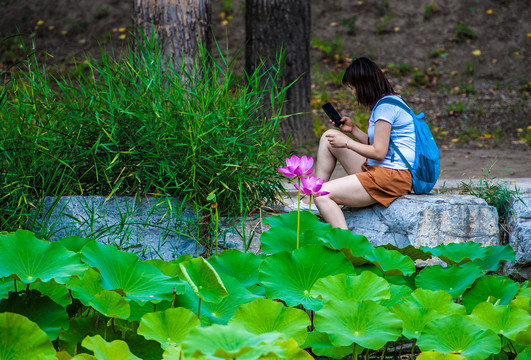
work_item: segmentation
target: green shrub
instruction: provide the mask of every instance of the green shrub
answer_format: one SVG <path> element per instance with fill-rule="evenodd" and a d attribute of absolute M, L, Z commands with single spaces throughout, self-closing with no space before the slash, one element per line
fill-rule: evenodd
<path fill-rule="evenodd" d="M 280 72 L 276 67 L 264 72 L 259 68 L 239 83 L 233 75 L 232 63 L 221 53 L 215 58 L 203 50 L 192 70 L 173 69 L 166 65 L 155 42 L 138 41 L 135 53 L 131 49 L 122 61 L 102 53 L 101 60 L 85 59 L 69 73 L 54 77 L 32 55 L 11 74 L 11 79 L 0 93 L 0 122 L 2 126 L 0 137 L 0 229 L 14 229 L 27 220 L 27 213 L 43 196 L 80 195 L 159 195 L 184 197 L 200 207 L 208 205 L 206 197 L 216 190 L 221 213 L 237 214 L 236 205 L 243 199 L 248 209 L 256 208 L 265 201 L 273 202 L 283 189 L 277 169 L 284 155 L 285 145 L 276 137 L 285 90 L 276 86 Z"/>

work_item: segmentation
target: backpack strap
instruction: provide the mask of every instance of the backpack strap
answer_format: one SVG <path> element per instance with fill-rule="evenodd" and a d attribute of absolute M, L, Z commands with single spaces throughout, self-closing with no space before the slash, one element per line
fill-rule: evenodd
<path fill-rule="evenodd" d="M 407 112 L 413 117 L 414 122 L 417 115 L 416 115 L 411 108 L 400 101 L 394 98 L 384 97 L 377 102 L 374 108 L 381 104 L 385 104 L 385 103 L 398 106 Z M 401 152 L 398 148 L 394 143 L 390 137 L 389 141 L 389 145 L 399 156 L 403 162 L 407 167 L 413 174 L 413 170 L 411 165 L 405 158 Z"/>
<path fill-rule="evenodd" d="M 390 138 L 390 142 L 389 144 L 392 149 L 396 152 L 397 152 L 399 156 L 404 163 L 407 167 L 410 172 L 413 173 L 413 170 L 410 164 L 405 158 L 398 148 Z"/>
<path fill-rule="evenodd" d="M 416 117 L 416 116 L 411 108 L 402 102 L 394 98 L 388 97 L 384 97 L 377 102 L 374 108 L 376 108 L 378 105 L 386 103 L 398 106 L 407 112 L 414 118 Z"/>

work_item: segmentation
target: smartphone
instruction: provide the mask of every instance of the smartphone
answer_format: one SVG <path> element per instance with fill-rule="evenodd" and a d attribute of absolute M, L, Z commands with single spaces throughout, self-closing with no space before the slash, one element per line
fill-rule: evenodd
<path fill-rule="evenodd" d="M 341 122 L 341 116 L 336 110 L 331 103 L 327 102 L 321 107 L 324 111 L 333 122 L 336 127 L 342 126 L 343 122 Z"/>

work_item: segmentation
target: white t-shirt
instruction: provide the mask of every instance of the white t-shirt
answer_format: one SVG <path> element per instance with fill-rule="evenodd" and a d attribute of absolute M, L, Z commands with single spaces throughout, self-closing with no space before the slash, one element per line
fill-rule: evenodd
<path fill-rule="evenodd" d="M 392 125 L 390 137 L 403 155 L 408 160 L 410 164 L 413 164 L 415 157 L 415 135 L 413 119 L 411 115 L 400 107 L 395 105 L 386 103 L 377 106 L 373 110 L 369 119 L 368 135 L 371 143 L 374 141 L 374 127 L 376 121 L 386 121 Z M 367 159 L 367 165 L 377 165 L 382 167 L 400 170 L 405 170 L 407 167 L 396 152 L 390 147 L 384 161 L 379 161 L 371 159 Z M 405 103 L 398 95 L 388 95 L 383 98 L 393 98 Z"/>

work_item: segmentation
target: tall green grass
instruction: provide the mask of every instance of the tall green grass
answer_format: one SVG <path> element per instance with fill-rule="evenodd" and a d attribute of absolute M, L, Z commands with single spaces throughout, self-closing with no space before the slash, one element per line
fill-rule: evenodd
<path fill-rule="evenodd" d="M 157 44 L 142 37 L 125 55 L 116 56 L 102 52 L 100 59 L 85 59 L 77 63 L 71 72 L 51 75 L 28 50 L 26 60 L 9 70 L 0 93 L 0 230 L 12 230 L 27 223 L 32 208 L 38 208 L 42 197 L 72 195 L 146 195 L 179 196 L 189 201 L 199 209 L 207 209 L 207 195 L 216 190 L 220 213 L 228 215 L 240 215 L 242 200 L 247 212 L 267 202 L 273 203 L 282 189 L 281 178 L 276 170 L 285 154 L 286 146 L 277 135 L 281 109 L 286 89 L 277 85 L 281 71 L 274 67 L 265 71 L 259 68 L 253 74 L 237 75 L 232 61 L 218 47 L 216 57 L 202 49 L 192 67 L 174 69 L 167 66 Z"/>

